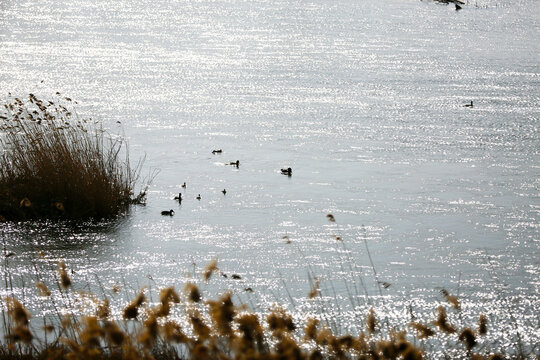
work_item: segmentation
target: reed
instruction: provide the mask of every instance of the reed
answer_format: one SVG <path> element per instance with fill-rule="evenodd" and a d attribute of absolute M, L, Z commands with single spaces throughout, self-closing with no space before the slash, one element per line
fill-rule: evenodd
<path fill-rule="evenodd" d="M 140 166 L 131 169 L 127 148 L 121 137 L 115 137 L 105 131 L 99 123 L 80 118 L 61 103 L 71 104 L 71 98 L 59 98 L 56 102 L 40 100 L 31 93 L 25 101 L 15 97 L 7 99 L 0 111 L 0 220 L 20 220 L 50 218 L 81 219 L 88 218 L 108 218 L 119 213 L 131 204 L 144 201 L 145 190 L 135 196 L 134 189 L 139 178 Z"/>
<path fill-rule="evenodd" d="M 48 286 L 41 281 L 35 281 L 36 293 L 40 295 L 43 307 L 49 302 L 49 314 L 41 326 L 7 287 L 5 291 L 9 296 L 1 299 L 4 338 L 0 342 L 0 359 L 200 359 L 319 359 L 414 360 L 443 358 L 485 360 L 491 359 L 532 358 L 533 353 L 510 355 L 494 351 L 482 338 L 488 330 L 487 318 L 481 314 L 478 319 L 478 331 L 464 325 L 457 327 L 451 325 L 443 306 L 438 307 L 433 321 L 413 322 L 401 330 L 397 326 L 379 327 L 377 321 L 379 314 L 372 308 L 367 312 L 364 326 L 356 333 L 337 333 L 318 318 L 321 314 L 300 319 L 294 318 L 284 307 L 277 305 L 263 313 L 250 310 L 245 304 L 234 302 L 232 292 L 227 292 L 215 300 L 204 299 L 198 286 L 193 282 L 188 283 L 180 295 L 173 287 L 161 288 L 157 301 L 153 301 L 148 289 L 143 289 L 115 312 L 110 309 L 108 296 L 103 293 L 103 301 L 91 294 L 84 295 L 93 305 L 82 312 L 75 304 L 64 299 L 81 294 L 75 291 L 76 281 L 66 279 L 69 270 L 61 260 L 56 269 L 51 267 L 59 276 L 54 276 L 56 283 Z M 202 273 L 200 284 L 209 282 L 207 270 L 218 271 L 217 260 L 213 260 Z M 6 260 L 3 272 L 9 284 L 12 276 Z M 59 289 L 52 293 L 48 287 Z M 449 309 L 455 309 L 451 301 Z M 450 337 L 450 341 L 438 341 Z"/>

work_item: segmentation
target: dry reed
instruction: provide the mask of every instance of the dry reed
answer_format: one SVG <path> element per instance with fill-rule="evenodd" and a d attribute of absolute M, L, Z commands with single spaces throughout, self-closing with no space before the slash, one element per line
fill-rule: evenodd
<path fill-rule="evenodd" d="M 455 348 L 449 349 L 447 358 L 472 359 L 504 359 L 500 354 L 486 352 L 484 343 L 481 348 L 476 335 L 487 333 L 487 319 L 482 315 L 479 319 L 479 329 L 475 332 L 469 327 L 457 329 L 448 323 L 446 311 L 442 306 L 437 309 L 438 317 L 434 322 L 442 332 L 418 322 L 409 323 L 412 333 L 392 327 L 387 330 L 378 328 L 374 310 L 370 309 L 366 318 L 366 333 L 352 334 L 339 334 L 325 326 L 317 317 L 308 317 L 304 323 L 295 321 L 290 313 L 280 306 L 272 308 L 266 316 L 250 312 L 245 305 L 234 303 L 231 291 L 226 293 L 216 300 L 203 300 L 197 286 L 189 282 L 185 287 L 185 298 L 180 297 L 173 286 L 160 290 L 157 305 L 153 307 L 145 295 L 146 289 L 141 290 L 124 308 L 122 316 L 114 315 L 110 308 L 108 299 L 101 300 L 89 295 L 95 302 L 94 310 L 81 314 L 71 309 L 56 312 L 58 320 L 44 325 L 41 330 L 35 330 L 32 326 L 31 316 L 22 303 L 13 297 L 4 298 L 4 342 L 0 343 L 0 358 L 5 359 L 154 359 L 360 359 L 418 360 L 430 358 L 429 352 L 433 347 L 423 347 L 431 338 L 453 336 L 455 345 L 461 353 L 457 353 Z M 44 301 L 55 303 L 56 297 L 43 282 L 36 282 L 36 289 Z M 64 279 L 56 276 L 56 287 L 63 294 L 73 291 L 74 284 L 63 286 Z M 68 272 L 67 266 L 60 261 L 59 271 Z M 217 270 L 217 264 L 214 260 L 209 268 Z M 206 282 L 207 278 L 203 272 L 202 281 Z M 48 341 L 42 339 L 48 333 Z M 472 349 L 481 349 L 476 354 Z M 173 309 L 180 309 L 173 314 Z"/>
<path fill-rule="evenodd" d="M 450 359 L 495 360 L 533 356 L 534 349 L 528 354 L 519 353 L 506 356 L 492 352 L 485 340 L 488 329 L 487 316 L 479 315 L 476 332 L 463 324 L 451 325 L 448 319 L 447 309 L 442 305 L 437 308 L 437 319 L 426 325 L 419 321 L 412 321 L 402 329 L 384 323 L 384 314 L 371 307 L 357 333 L 345 333 L 331 327 L 329 322 L 324 320 L 324 313 L 312 313 L 305 319 L 294 318 L 284 307 L 277 305 L 264 313 L 252 313 L 245 304 L 233 302 L 234 292 L 227 292 L 216 300 L 204 299 L 195 281 L 186 283 L 181 297 L 173 287 L 161 288 L 157 303 L 152 303 L 151 290 L 143 289 L 129 302 L 123 301 L 119 311 L 112 311 L 108 297 L 101 300 L 91 294 L 85 296 L 94 303 L 92 308 L 79 309 L 71 299 L 76 287 L 76 279 L 71 279 L 67 265 L 61 260 L 54 272 L 55 284 L 46 285 L 36 265 L 37 278 L 35 284 L 40 306 L 53 310 L 37 330 L 28 309 L 12 295 L 1 300 L 4 338 L 0 343 L 0 359 L 49 359 L 53 360 L 90 359 L 124 359 L 128 360 L 173 359 L 215 359 L 260 360 L 319 359 L 414 360 L 441 358 Z M 309 303 L 322 299 L 321 281 L 311 273 L 311 289 L 307 295 Z M 218 272 L 217 260 L 212 260 L 203 271 L 201 282 L 205 284 L 211 280 L 213 273 Z M 8 266 L 9 253 L 5 250 L 4 273 L 7 294 L 12 293 L 12 275 Z M 450 305 L 450 311 L 461 311 L 458 299 L 444 290 L 443 294 Z M 46 259 L 44 252 L 38 252 L 38 261 Z M 115 284 L 111 292 L 117 294 L 120 290 Z M 437 342 L 441 339 L 451 339 L 446 342 Z M 21 206 L 26 207 L 27 202 L 23 201 Z"/>
<path fill-rule="evenodd" d="M 106 218 L 116 215 L 132 203 L 144 201 L 145 190 L 135 196 L 134 191 L 140 168 L 131 169 L 128 156 L 123 141 L 108 134 L 100 125 L 88 120 L 79 118 L 59 101 L 55 102 L 40 100 L 31 93 L 26 101 L 15 97 L 7 99 L 0 109 L 0 220 L 19 220 L 49 218 L 79 219 L 84 218 Z M 72 102 L 67 98 L 62 98 L 63 102 Z"/>

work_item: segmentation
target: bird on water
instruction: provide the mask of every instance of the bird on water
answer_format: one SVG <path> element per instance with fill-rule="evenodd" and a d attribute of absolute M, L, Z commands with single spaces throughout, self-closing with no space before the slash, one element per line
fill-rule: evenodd
<path fill-rule="evenodd" d="M 161 215 L 168 216 L 173 216 L 174 214 L 174 210 L 170 209 L 172 210 L 169 210 L 161 211 Z"/>
<path fill-rule="evenodd" d="M 201 200 L 201 197 L 199 193 L 198 196 L 196 198 L 197 200 Z"/>
<path fill-rule="evenodd" d="M 186 183 L 185 181 L 182 185 L 182 188 L 186 188 Z"/>
<path fill-rule="evenodd" d="M 471 100 L 469 104 L 465 104 L 464 107 L 471 107 L 472 109 L 473 105 L 473 101 Z"/>
<path fill-rule="evenodd" d="M 174 200 L 178 200 L 180 203 L 182 200 L 182 195 L 180 192 L 177 197 L 176 195 L 174 198 Z"/>
<path fill-rule="evenodd" d="M 227 193 L 226 189 L 223 189 L 221 192 L 225 195 Z"/>
<path fill-rule="evenodd" d="M 281 173 L 285 175 L 291 176 L 292 174 L 292 170 L 289 166 L 289 168 L 284 169 L 286 168 L 281 169 Z"/>

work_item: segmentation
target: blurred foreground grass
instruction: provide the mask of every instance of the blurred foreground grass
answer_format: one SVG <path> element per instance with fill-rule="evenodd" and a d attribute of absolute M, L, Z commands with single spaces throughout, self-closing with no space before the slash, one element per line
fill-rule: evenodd
<path fill-rule="evenodd" d="M 476 321 L 466 326 L 459 326 L 451 321 L 447 313 L 451 310 L 459 315 L 460 299 L 443 290 L 447 305 L 436 307 L 432 321 L 413 320 L 401 328 L 388 323 L 385 316 L 371 309 L 364 315 L 361 330 L 355 333 L 339 333 L 323 313 L 313 314 L 300 320 L 294 318 L 285 308 L 286 304 L 277 304 L 263 312 L 255 312 L 245 303 L 234 301 L 233 292 L 229 291 L 214 299 L 205 299 L 200 284 L 208 283 L 219 270 L 217 260 L 210 263 L 202 272 L 200 280 L 189 281 L 179 290 L 172 287 L 160 289 L 156 301 L 152 289 L 144 288 L 130 301 L 126 300 L 119 311 L 113 311 L 110 305 L 110 296 L 104 291 L 100 297 L 86 291 L 76 290 L 66 265 L 61 260 L 53 274 L 55 281 L 48 286 L 41 281 L 44 274 L 36 273 L 36 279 L 26 279 L 26 283 L 33 283 L 38 294 L 38 306 L 48 315 L 33 319 L 23 303 L 17 299 L 12 285 L 13 277 L 8 266 L 7 256 L 4 265 L 4 282 L 8 296 L 2 299 L 3 340 L 0 346 L 0 358 L 5 359 L 434 359 L 441 358 L 454 359 L 534 359 L 534 348 L 524 346 L 517 352 L 508 352 L 484 341 L 486 335 L 491 329 L 485 314 L 478 314 Z M 318 281 L 312 281 L 312 288 L 307 297 L 316 302 L 322 296 Z M 110 293 L 119 293 L 120 287 L 114 286 Z"/>

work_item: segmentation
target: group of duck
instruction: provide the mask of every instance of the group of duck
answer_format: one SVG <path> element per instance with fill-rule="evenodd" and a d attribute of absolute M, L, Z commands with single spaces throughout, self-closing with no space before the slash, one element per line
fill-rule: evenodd
<path fill-rule="evenodd" d="M 289 166 L 288 168 L 283 168 L 280 170 L 281 174 L 289 176 L 289 177 L 292 176 L 292 170 Z M 173 216 L 174 214 L 175 213 L 173 209 L 169 209 L 171 210 L 167 210 L 161 211 L 161 215 L 168 216 Z M 230 165 L 239 168 L 240 163 L 239 160 L 235 160 L 225 164 L 226 165 Z M 173 200 L 175 200 L 181 203 L 183 199 L 182 197 L 182 193 L 178 193 L 177 197 L 176 195 Z M 212 151 L 212 154 L 220 154 L 224 151 L 221 149 L 217 149 Z M 221 191 L 225 196 L 228 190 L 224 189 Z M 200 201 L 201 200 L 201 196 L 199 193 L 196 198 L 196 199 Z M 186 189 L 186 182 L 182 183 L 182 188 Z"/>

